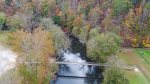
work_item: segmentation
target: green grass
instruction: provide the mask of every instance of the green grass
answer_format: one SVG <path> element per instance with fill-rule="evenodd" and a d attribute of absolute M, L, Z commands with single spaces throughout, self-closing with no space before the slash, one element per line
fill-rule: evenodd
<path fill-rule="evenodd" d="M 130 83 L 131 84 L 150 84 L 150 83 L 144 75 L 140 72 L 138 72 L 126 70 L 125 73 L 126 76 Z"/>
<path fill-rule="evenodd" d="M 127 64 L 132 65 L 136 65 L 140 67 L 140 71 L 139 72 L 131 71 L 132 70 L 126 71 L 125 69 L 125 74 L 130 83 L 131 84 L 150 84 L 150 79 L 149 81 L 150 75 L 150 65 L 143 60 L 143 58 L 141 58 L 137 52 L 140 52 L 141 50 L 138 51 L 137 49 L 136 51 L 133 49 L 123 49 L 122 52 L 119 52 L 118 51 L 117 56 Z M 146 50 L 147 51 L 143 50 L 147 53 L 143 54 L 148 57 L 150 56 L 148 53 L 150 52 Z M 142 72 L 141 70 L 142 68 Z"/>
<path fill-rule="evenodd" d="M 137 52 L 142 59 L 148 64 L 150 64 L 150 49 L 142 49 L 138 48 L 140 49 L 136 49 Z"/>

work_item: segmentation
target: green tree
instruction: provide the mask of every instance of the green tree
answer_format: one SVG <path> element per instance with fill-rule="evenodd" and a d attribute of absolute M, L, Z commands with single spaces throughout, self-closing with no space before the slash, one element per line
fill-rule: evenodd
<path fill-rule="evenodd" d="M 63 31 L 62 31 L 60 27 L 55 25 L 51 19 L 52 18 L 43 18 L 41 21 L 41 26 L 43 26 L 43 28 L 47 31 L 51 33 L 52 39 L 54 42 L 54 47 L 56 51 L 56 52 L 58 55 L 60 51 L 61 52 L 62 49 L 66 49 L 70 47 L 70 41 Z"/>
<path fill-rule="evenodd" d="M 113 15 L 117 17 L 117 16 L 128 12 L 130 8 L 134 7 L 133 6 L 132 2 L 129 0 L 114 0 L 113 5 L 113 9 L 112 7 L 113 11 Z"/>
<path fill-rule="evenodd" d="M 104 33 L 100 34 L 95 30 L 91 32 L 90 33 L 90 37 L 88 41 L 87 42 L 87 51 L 88 57 L 95 61 L 100 63 L 105 62 L 106 62 L 107 57 L 110 56 L 118 50 L 120 46 L 121 42 L 121 40 L 119 36 L 113 33 Z"/>
<path fill-rule="evenodd" d="M 149 2 L 145 5 L 145 9 L 149 12 L 150 12 L 150 2 Z"/>
<path fill-rule="evenodd" d="M 5 13 L 1 12 L 0 13 L 0 30 L 2 30 L 3 25 L 6 21 L 6 17 Z"/>
<path fill-rule="evenodd" d="M 86 27 L 87 26 L 81 28 L 75 27 L 73 28 L 72 33 L 74 36 L 78 38 L 81 43 L 86 44 L 86 43 L 88 39 L 88 33 L 89 33 Z"/>
<path fill-rule="evenodd" d="M 57 16 L 53 16 L 53 19 L 54 23 L 60 26 L 62 26 L 63 21 L 62 21 L 61 17 L 56 15 Z"/>
<path fill-rule="evenodd" d="M 41 12 L 42 16 L 49 16 L 50 12 L 52 12 L 53 9 L 56 4 L 54 3 L 56 3 L 55 0 L 41 0 L 42 5 L 41 3 L 42 7 L 42 11 Z"/>
<path fill-rule="evenodd" d="M 104 79 L 103 84 L 129 84 L 129 81 L 125 78 L 124 74 L 121 70 L 121 69 L 115 66 L 110 66 L 112 67 L 107 68 L 104 74 Z"/>
<path fill-rule="evenodd" d="M 7 20 L 6 25 L 9 26 L 9 31 L 15 31 L 19 30 L 22 26 L 23 22 L 21 18 L 17 15 L 14 15 L 14 16 L 7 18 Z"/>

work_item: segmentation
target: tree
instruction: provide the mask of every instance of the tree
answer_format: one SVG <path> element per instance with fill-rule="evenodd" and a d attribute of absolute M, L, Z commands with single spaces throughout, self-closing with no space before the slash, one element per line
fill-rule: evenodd
<path fill-rule="evenodd" d="M 20 54 L 17 61 L 22 64 L 18 64 L 19 68 L 19 70 L 20 74 L 23 78 L 22 82 L 26 84 L 27 83 L 34 84 L 38 84 L 36 83 L 43 84 L 47 79 L 47 83 L 49 81 L 52 75 L 52 73 L 56 73 L 55 72 L 53 69 L 51 72 L 51 69 L 53 65 L 49 65 L 49 61 L 50 62 L 55 59 L 54 57 L 55 55 L 53 43 L 52 38 L 50 34 L 44 30 L 40 29 L 42 28 L 36 28 L 33 33 L 31 33 L 24 31 L 18 31 L 13 34 L 14 36 L 12 38 L 12 44 L 17 46 L 14 48 L 17 50 L 19 50 Z M 50 78 L 47 78 L 48 77 Z"/>
<path fill-rule="evenodd" d="M 134 14 L 136 13 L 133 12 L 133 10 L 130 10 L 126 16 L 125 20 L 124 21 L 125 25 L 123 26 L 130 30 L 132 35 L 133 41 L 133 47 L 144 47 L 145 42 L 144 44 L 143 42 L 145 37 L 149 37 L 150 33 L 149 34 L 150 30 L 149 25 L 150 18 L 149 20 L 149 15 L 150 13 L 148 9 L 149 8 L 147 4 L 149 4 L 148 2 L 144 7 L 143 12 L 139 15 L 138 16 Z"/>
<path fill-rule="evenodd" d="M 6 17 L 5 13 L 1 12 L 0 13 L 0 30 L 2 30 L 3 26 L 3 25 L 6 21 Z"/>
<path fill-rule="evenodd" d="M 103 18 L 102 13 L 103 13 L 100 9 L 99 7 L 96 7 L 94 8 L 90 11 L 88 16 L 89 20 L 90 23 L 92 27 L 96 27 L 100 22 L 101 19 Z"/>
<path fill-rule="evenodd" d="M 69 39 L 61 29 L 59 26 L 55 25 L 51 19 L 52 18 L 43 18 L 41 21 L 40 27 L 41 26 L 47 31 L 51 33 L 52 39 L 54 42 L 54 47 L 56 51 L 57 55 L 58 54 L 62 51 L 60 50 L 67 49 L 70 47 L 70 40 Z"/>
<path fill-rule="evenodd" d="M 56 4 L 54 3 L 56 3 L 55 0 L 41 0 L 42 4 L 42 11 L 41 12 L 42 16 L 49 16 L 50 12 L 53 12 L 53 8 L 54 8 Z"/>
<path fill-rule="evenodd" d="M 103 84 L 129 84 L 129 81 L 125 78 L 124 74 L 121 70 L 120 68 L 114 66 L 110 66 L 112 67 L 107 68 L 104 74 L 104 79 Z"/>
<path fill-rule="evenodd" d="M 88 39 L 88 32 L 89 34 L 88 30 L 88 26 L 83 26 L 85 27 L 77 28 L 79 27 L 74 27 L 72 31 L 72 34 L 76 37 L 78 38 L 81 43 L 86 44 L 86 43 Z"/>
<path fill-rule="evenodd" d="M 109 16 L 108 14 L 107 18 L 106 16 L 102 22 L 103 28 L 104 26 L 104 31 L 108 32 L 112 32 L 118 34 L 120 33 L 121 29 L 124 29 L 120 27 L 122 26 L 121 25 L 117 25 L 113 23 L 113 20 L 110 14 Z"/>
<path fill-rule="evenodd" d="M 40 15 L 41 13 L 39 3 L 40 5 L 40 1 L 38 0 L 24 0 L 26 1 L 22 0 L 24 1 L 20 1 L 21 6 L 22 5 L 20 9 L 20 12 L 16 13 L 21 16 L 20 17 L 23 21 L 24 25 L 23 23 L 23 29 L 24 27 L 26 31 L 33 32 L 33 30 L 37 28 L 40 22 Z"/>
<path fill-rule="evenodd" d="M 53 15 L 53 20 L 56 25 L 62 26 L 63 21 L 62 20 L 60 16 L 55 15 L 54 17 Z"/>
<path fill-rule="evenodd" d="M 150 12 L 150 2 L 149 2 L 145 5 L 145 9 L 149 12 Z"/>
<path fill-rule="evenodd" d="M 124 14 L 128 12 L 130 8 L 134 7 L 133 6 L 132 2 L 131 2 L 128 0 L 114 0 L 113 5 L 113 9 L 112 7 L 113 11 L 113 15 L 117 17 L 118 16 L 122 14 Z"/>
<path fill-rule="evenodd" d="M 96 30 L 94 30 L 90 32 L 90 37 L 88 41 L 87 42 L 87 51 L 88 57 L 95 61 L 100 63 L 105 62 L 106 62 L 107 57 L 110 56 L 118 50 L 120 46 L 121 42 L 121 40 L 119 36 L 113 33 L 103 33 L 99 34 Z"/>
<path fill-rule="evenodd" d="M 19 30 L 22 26 L 23 22 L 19 15 L 15 15 L 11 17 L 9 17 L 7 18 L 6 25 L 9 27 L 8 30 L 13 32 Z"/>
<path fill-rule="evenodd" d="M 107 60 L 107 62 L 110 66 L 105 68 L 104 75 L 104 77 L 103 84 L 129 84 L 129 82 L 125 76 L 121 68 L 124 66 L 126 66 L 126 63 L 125 63 L 117 57 L 116 56 L 112 56 L 108 58 L 110 59 Z"/>

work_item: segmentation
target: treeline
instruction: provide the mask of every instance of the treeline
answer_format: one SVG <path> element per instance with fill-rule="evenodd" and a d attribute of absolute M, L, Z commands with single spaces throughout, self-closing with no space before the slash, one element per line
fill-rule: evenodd
<path fill-rule="evenodd" d="M 115 33 L 119 35 L 123 38 L 124 41 L 123 46 L 128 47 L 150 47 L 150 10 L 150 4 L 149 0 L 122 0 L 124 1 L 118 0 L 22 0 L 2 0 L 4 1 L 0 1 L 0 8 L 1 12 L 0 15 L 1 20 L 0 24 L 4 27 L 0 26 L 2 30 L 9 30 L 13 31 L 20 28 L 24 28 L 26 30 L 31 32 L 38 27 L 41 22 L 41 18 L 51 18 L 54 22 L 55 24 L 59 26 L 66 32 L 70 32 L 77 36 L 83 32 L 81 31 L 85 31 L 89 32 L 92 29 L 97 27 L 99 30 L 99 32 L 108 32 L 110 31 Z"/>

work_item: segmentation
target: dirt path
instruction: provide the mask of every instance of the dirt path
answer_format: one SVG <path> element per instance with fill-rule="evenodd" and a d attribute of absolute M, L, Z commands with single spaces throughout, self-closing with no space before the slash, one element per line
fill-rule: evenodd
<path fill-rule="evenodd" d="M 15 66 L 16 59 L 17 55 L 12 51 L 10 50 L 12 49 L 5 48 L 1 43 L 0 45 L 0 76 L 10 69 L 14 68 Z"/>

